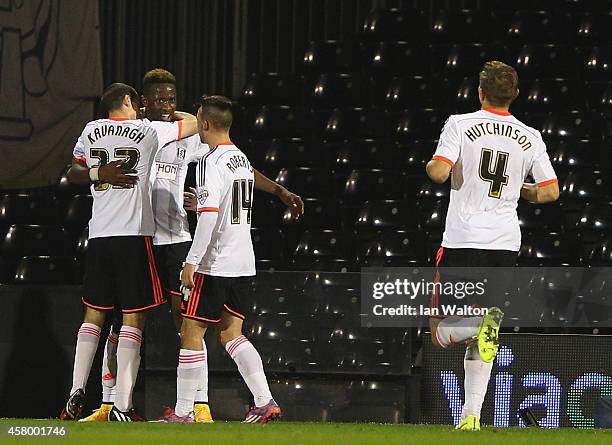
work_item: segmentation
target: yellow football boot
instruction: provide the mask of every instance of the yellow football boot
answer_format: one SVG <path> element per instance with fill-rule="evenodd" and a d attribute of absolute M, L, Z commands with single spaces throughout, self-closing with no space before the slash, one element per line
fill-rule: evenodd
<path fill-rule="evenodd" d="M 206 403 L 199 403 L 194 405 L 194 415 L 196 423 L 213 423 L 214 421 L 212 417 L 209 405 Z"/>
<path fill-rule="evenodd" d="M 480 431 L 480 420 L 478 416 L 471 415 L 462 420 L 455 428 L 455 430 L 468 431 Z"/>
<path fill-rule="evenodd" d="M 113 406 L 112 404 L 102 404 L 99 409 L 94 410 L 92 414 L 89 416 L 79 420 L 81 422 L 104 422 L 109 421 L 109 414 Z"/>
<path fill-rule="evenodd" d="M 478 348 L 481 359 L 485 362 L 488 363 L 492 362 L 496 357 L 499 347 L 499 332 L 504 313 L 499 308 L 493 307 L 488 309 L 488 314 L 484 316 L 478 331 L 477 337 L 478 339 Z"/>

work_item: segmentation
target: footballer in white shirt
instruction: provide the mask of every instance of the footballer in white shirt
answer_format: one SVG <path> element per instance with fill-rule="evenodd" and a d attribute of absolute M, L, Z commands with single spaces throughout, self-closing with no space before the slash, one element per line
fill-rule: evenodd
<path fill-rule="evenodd" d="M 253 396 L 255 406 L 247 413 L 244 423 L 266 423 L 280 416 L 281 410 L 272 397 L 259 353 L 242 333 L 245 299 L 250 291 L 250 282 L 255 273 L 255 261 L 250 231 L 255 177 L 253 169 L 246 155 L 231 142 L 229 134 L 233 118 L 232 101 L 222 96 L 208 96 L 202 98 L 198 114 L 198 129 L 201 139 L 212 148 L 199 162 L 196 177 L 197 182 L 198 222 L 195 235 L 181 275 L 182 284 L 190 290 L 184 309 L 177 373 L 177 399 L 175 408 L 161 419 L 167 422 L 194 422 L 193 410 L 197 387 L 207 357 L 203 349 L 202 339 L 209 325 L 216 327 L 222 344 L 236 364 Z"/>
<path fill-rule="evenodd" d="M 516 209 L 520 198 L 536 203 L 554 202 L 559 196 L 558 182 L 540 132 L 516 119 L 508 110 L 518 94 L 518 77 L 515 69 L 501 62 L 491 61 L 485 64 L 479 76 L 479 96 L 482 106 L 481 110 L 470 113 L 450 116 L 444 125 L 435 154 L 427 166 L 427 174 L 434 182 L 443 183 L 450 177 L 451 187 L 450 199 L 442 243 L 436 255 L 436 267 L 483 267 L 515 267 L 521 236 Z M 493 362 L 499 347 L 498 336 L 503 313 L 499 308 L 490 308 L 487 315 L 480 317 L 430 317 L 432 343 L 445 348 L 457 343 L 467 344 L 464 366 L 465 370 L 465 401 L 458 429 L 480 430 L 480 414 Z M 508 287 L 509 274 L 495 273 L 487 278 L 497 284 L 489 286 L 499 291 Z M 458 303 L 453 297 L 433 292 L 431 306 L 439 309 L 442 305 Z M 443 269 L 436 271 L 436 280 L 444 279 Z M 535 183 L 525 183 L 528 177 L 532 177 Z"/>
<path fill-rule="evenodd" d="M 92 181 L 91 190 L 93 198 L 92 216 L 89 223 L 89 237 L 83 301 L 86 307 L 84 321 L 78 332 L 72 386 L 69 399 L 60 416 L 63 420 L 74 420 L 80 417 L 84 403 L 84 391 L 107 312 L 116 308 L 122 311 L 122 326 L 118 337 L 116 382 L 117 392 L 114 406 L 109 414 L 109 420 L 122 421 L 142 420 L 133 410 L 132 395 L 140 360 L 140 347 L 146 311 L 165 302 L 155 264 L 151 241 L 155 228 L 151 204 L 151 170 L 157 151 L 169 142 L 195 134 L 197 127 L 195 117 L 186 113 L 177 113 L 176 122 L 153 122 L 138 120 L 139 100 L 137 92 L 128 85 L 116 83 L 109 86 L 102 95 L 102 104 L 108 113 L 108 118 L 95 120 L 86 125 L 74 148 L 74 160 L 68 177 L 85 173 Z M 107 162 L 121 160 L 125 169 L 134 172 L 135 182 L 115 186 L 99 180 L 99 171 Z"/>

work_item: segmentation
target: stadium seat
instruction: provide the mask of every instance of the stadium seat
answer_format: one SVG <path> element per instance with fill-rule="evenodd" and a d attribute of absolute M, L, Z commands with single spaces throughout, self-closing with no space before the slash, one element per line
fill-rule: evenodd
<path fill-rule="evenodd" d="M 353 72 L 362 68 L 362 64 L 365 62 L 364 55 L 365 49 L 359 43 L 345 42 L 347 43 L 331 40 L 326 41 L 311 41 L 304 55 L 302 65 L 306 73 L 313 74 L 319 74 L 324 72 L 333 73 L 340 73 Z"/>
<path fill-rule="evenodd" d="M 390 232 L 387 231 L 382 233 L 374 240 L 362 244 L 360 257 L 362 265 L 366 267 L 404 267 L 414 265 L 428 265 L 430 261 L 429 255 L 429 247 L 421 235 L 417 232 L 400 231 Z"/>
<path fill-rule="evenodd" d="M 381 42 L 370 54 L 367 67 L 370 73 L 376 75 L 381 75 L 398 74 L 411 76 L 418 75 L 425 75 L 429 74 L 429 52 L 427 48 L 422 45 L 412 42 L 403 42 Z"/>
<path fill-rule="evenodd" d="M 585 206 L 583 210 L 580 218 L 577 223 L 576 228 L 582 235 L 586 235 L 588 233 L 601 235 L 612 234 L 612 208 L 608 202 L 599 204 L 597 203 L 590 203 Z"/>
<path fill-rule="evenodd" d="M 561 196 L 565 199 L 569 199 L 587 202 L 595 200 L 602 200 L 609 199 L 611 191 L 609 180 L 609 176 L 599 171 L 576 171 L 568 174 L 561 188 Z"/>
<path fill-rule="evenodd" d="M 432 94 L 430 84 L 425 77 L 417 76 L 412 77 L 408 76 L 403 76 L 399 77 L 393 77 L 387 85 L 387 82 L 383 91 L 377 91 L 375 101 L 377 105 L 384 109 L 401 111 L 401 110 L 424 106 L 425 105 L 435 105 L 434 102 L 436 95 Z"/>
<path fill-rule="evenodd" d="M 58 223 L 57 212 L 57 203 L 55 198 L 46 194 L 32 194 L 20 193 L 18 194 L 6 194 L 2 199 L 0 203 L 0 225 L 6 229 L 13 224 L 30 224 L 53 225 Z"/>
<path fill-rule="evenodd" d="M 490 39 L 492 31 L 492 22 L 488 15 L 478 10 L 461 10 L 457 11 L 441 10 L 438 15 L 434 17 L 429 36 L 432 42 L 441 43 L 478 43 L 484 39 Z"/>
<path fill-rule="evenodd" d="M 475 77 L 478 73 L 486 61 L 495 60 L 506 60 L 506 53 L 505 48 L 499 45 L 479 44 L 458 44 L 455 43 L 451 45 L 433 45 L 431 49 L 432 69 L 434 73 L 440 73 L 441 76 L 453 79 L 460 79 L 466 76 Z"/>
<path fill-rule="evenodd" d="M 308 198 L 304 198 L 305 213 L 297 218 L 293 216 L 290 209 L 286 206 L 282 218 L 283 226 L 287 229 L 291 226 L 297 226 L 302 228 L 315 229 L 340 229 L 343 221 L 341 207 L 338 202 L 328 199 Z"/>
<path fill-rule="evenodd" d="M 473 112 L 479 109 L 480 105 L 478 93 L 478 79 L 474 76 L 463 78 L 456 88 L 452 90 L 452 93 L 449 98 L 452 110 L 461 113 Z M 440 125 L 440 132 L 442 128 Z"/>
<path fill-rule="evenodd" d="M 249 79 L 243 90 L 240 98 L 240 102 L 246 105 L 283 105 L 296 106 L 302 104 L 303 79 L 295 74 L 263 73 L 263 74 L 253 73 Z"/>
<path fill-rule="evenodd" d="M 385 140 L 377 139 L 358 139 L 356 140 L 349 140 L 342 144 L 336 155 L 335 168 L 336 172 L 346 172 L 347 174 L 354 169 L 375 168 L 402 170 L 404 163 L 404 154 L 399 149 L 398 145 Z"/>
<path fill-rule="evenodd" d="M 15 284 L 63 285 L 82 283 L 82 273 L 79 268 L 76 259 L 72 257 L 29 256 L 21 258 L 13 280 Z"/>
<path fill-rule="evenodd" d="M 73 247 L 70 242 L 64 229 L 57 226 L 23 225 L 12 225 L 4 237 L 1 244 L 3 255 L 9 258 L 17 258 L 25 256 L 64 256 L 72 253 Z"/>
<path fill-rule="evenodd" d="M 264 159 L 264 163 L 267 168 L 276 169 L 280 170 L 281 167 L 296 167 L 317 166 L 324 167 L 325 158 L 322 154 L 320 144 L 309 144 L 305 139 L 299 138 L 289 138 L 287 139 L 274 139 L 268 143 Z"/>
<path fill-rule="evenodd" d="M 604 239 L 600 240 L 597 244 L 595 244 L 587 255 L 586 261 L 585 261 L 588 265 L 596 267 L 608 267 L 612 266 L 612 238 L 608 236 Z"/>
<path fill-rule="evenodd" d="M 393 129 L 393 135 L 396 140 L 402 142 L 410 142 L 420 138 L 433 138 L 439 136 L 442 130 L 444 123 L 449 114 L 431 109 L 426 109 L 417 111 L 405 111 L 401 113 L 395 122 L 397 122 Z"/>
<path fill-rule="evenodd" d="M 612 14 L 609 10 L 604 13 L 584 13 L 578 16 L 573 27 L 574 37 L 577 44 L 582 45 L 604 44 L 608 45 L 612 42 L 612 38 L 610 34 L 610 30 L 612 27 Z"/>
<path fill-rule="evenodd" d="M 347 74 L 321 74 L 312 89 L 308 99 L 311 105 L 316 109 L 331 109 L 344 106 L 357 106 L 368 105 L 372 102 L 369 94 L 370 90 L 367 80 L 360 77 Z"/>
<path fill-rule="evenodd" d="M 608 112 L 612 111 L 612 84 L 605 82 L 588 82 L 585 84 L 588 106 L 589 110 Z"/>
<path fill-rule="evenodd" d="M 561 79 L 546 81 L 535 81 L 521 87 L 521 91 L 519 96 L 513 106 L 514 113 L 518 107 L 523 110 L 535 110 L 539 111 L 548 110 L 557 110 L 562 109 L 569 110 L 574 109 L 581 110 L 585 109 L 586 105 L 583 91 L 576 91 L 574 85 Z"/>
<path fill-rule="evenodd" d="M 268 227 L 277 228 L 281 223 L 284 210 L 284 206 L 277 197 L 270 196 L 259 191 L 255 191 L 255 195 L 252 207 L 251 220 L 251 225 L 254 227 Z"/>
<path fill-rule="evenodd" d="M 559 205 L 539 205 L 530 203 L 524 200 L 520 200 L 517 212 L 520 226 L 523 231 L 534 233 L 539 233 L 546 234 L 550 232 L 561 232 L 564 228 L 564 215 L 562 209 Z"/>
<path fill-rule="evenodd" d="M 513 57 L 509 56 L 509 63 L 516 68 L 520 80 L 529 79 L 542 79 L 565 78 L 572 79 L 576 77 L 577 70 L 575 50 L 569 46 L 548 44 L 550 45 L 539 45 L 529 44 L 523 46 Z"/>
<path fill-rule="evenodd" d="M 417 196 L 420 203 L 424 202 L 426 200 L 442 201 L 450 199 L 450 185 L 448 181 L 442 184 L 435 183 L 428 178 L 425 178 L 421 184 L 418 190 Z"/>
<path fill-rule="evenodd" d="M 68 204 L 66 211 L 64 215 L 63 224 L 64 228 L 76 237 L 80 234 L 85 226 L 87 226 L 91 217 L 93 198 L 91 195 L 75 195 Z"/>
<path fill-rule="evenodd" d="M 383 41 L 401 41 L 420 42 L 425 39 L 427 27 L 426 25 L 427 21 L 426 17 L 419 11 L 407 9 L 407 10 L 375 8 L 369 13 L 364 22 L 362 36 L 365 40 L 378 42 Z"/>
<path fill-rule="evenodd" d="M 401 159 L 403 159 L 403 165 L 407 173 L 411 175 L 413 174 L 422 179 L 426 164 L 432 157 L 437 144 L 437 140 L 425 139 L 422 140 L 414 140 L 409 142 L 397 144 Z"/>
<path fill-rule="evenodd" d="M 567 17 L 562 14 L 551 13 L 544 11 L 532 11 L 524 10 L 522 11 L 517 11 L 510 19 L 505 29 L 505 32 L 501 39 L 507 42 L 528 44 L 537 43 L 565 43 L 568 39 L 567 31 L 569 28 L 569 22 Z"/>
<path fill-rule="evenodd" d="M 319 169 L 303 167 L 297 168 L 282 168 L 275 180 L 277 182 L 293 192 L 303 197 L 329 197 L 335 189 L 333 179 L 329 173 Z"/>
<path fill-rule="evenodd" d="M 283 236 L 279 229 L 265 228 L 251 228 L 251 237 L 256 260 L 256 265 L 258 270 L 268 270 L 282 268 L 283 265 L 282 258 Z"/>
<path fill-rule="evenodd" d="M 321 134 L 321 138 L 325 141 L 343 141 L 352 138 L 384 137 L 388 134 L 390 125 L 383 114 L 378 113 L 373 110 L 361 108 L 346 108 L 344 109 L 335 109 L 325 118 Z"/>
<path fill-rule="evenodd" d="M 584 52 L 582 60 L 581 74 L 585 80 L 594 81 L 609 81 L 612 77 L 612 47 L 594 47 Z"/>
<path fill-rule="evenodd" d="M 76 242 L 75 248 L 75 252 L 77 260 L 83 263 L 85 260 L 88 247 L 89 235 L 89 228 L 85 227 L 82 232 L 79 236 Z"/>
<path fill-rule="evenodd" d="M 400 172 L 391 170 L 368 169 L 362 170 L 353 170 L 347 178 L 342 199 L 346 202 L 359 203 L 366 199 L 388 199 L 401 198 L 403 194 L 404 175 Z"/>
<path fill-rule="evenodd" d="M 330 266 L 330 263 L 320 263 L 321 260 L 332 260 L 353 261 L 356 256 L 354 240 L 354 235 L 350 232 L 345 231 L 323 230 L 318 231 L 312 230 L 307 230 L 304 233 L 293 255 L 293 266 L 298 270 L 319 270 L 315 268 L 318 264 L 321 265 Z"/>
<path fill-rule="evenodd" d="M 530 123 L 530 125 L 541 131 L 543 138 L 568 139 L 584 139 L 601 140 L 603 133 L 603 124 L 601 116 L 595 113 L 579 111 L 563 111 L 544 114 L 538 113 L 525 113 L 525 121 Z"/>
<path fill-rule="evenodd" d="M 372 235 L 382 229 L 404 229 L 414 231 L 419 229 L 419 219 L 415 217 L 418 213 L 413 200 L 371 200 L 364 203 L 359 212 L 355 227 L 362 236 L 366 234 Z"/>
<path fill-rule="evenodd" d="M 569 140 L 555 141 L 548 145 L 551 161 L 556 171 L 565 173 L 585 169 L 591 169 L 598 166 L 609 165 L 605 158 L 607 158 L 604 154 L 603 147 L 596 141 L 585 139 L 579 140 Z"/>
<path fill-rule="evenodd" d="M 286 138 L 293 137 L 299 137 L 304 134 L 309 134 L 309 121 L 303 110 L 286 106 L 263 106 L 257 109 L 250 121 L 250 131 L 252 136 L 257 139 L 270 139 L 276 137 L 282 137 Z"/>
<path fill-rule="evenodd" d="M 419 207 L 423 209 L 420 214 L 422 227 L 428 230 L 433 229 L 440 229 L 444 228 L 446 218 L 446 214 L 448 209 L 448 203 L 443 200 L 438 201 L 433 201 L 432 204 L 431 209 L 427 209 L 423 206 L 419 205 Z M 419 204 L 422 202 L 419 200 Z"/>
<path fill-rule="evenodd" d="M 580 251 L 575 240 L 560 233 L 549 233 L 544 237 L 539 234 L 528 234 L 523 237 L 522 243 L 518 258 L 518 264 L 522 266 L 537 267 L 541 266 L 545 267 L 558 266 L 575 266 L 580 265 L 582 259 L 579 253 Z"/>

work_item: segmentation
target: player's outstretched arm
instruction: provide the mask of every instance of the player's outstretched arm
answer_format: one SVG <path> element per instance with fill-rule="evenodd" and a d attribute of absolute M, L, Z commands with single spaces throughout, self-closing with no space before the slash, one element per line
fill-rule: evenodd
<path fill-rule="evenodd" d="M 182 122 L 181 139 L 186 138 L 195 134 L 198 132 L 197 127 L 197 118 L 193 115 L 187 112 L 175 111 L 174 114 L 174 120 L 179 120 Z"/>
<path fill-rule="evenodd" d="M 298 217 L 304 213 L 304 203 L 301 197 L 289 191 L 281 185 L 271 180 L 257 170 L 253 168 L 255 180 L 255 189 L 278 196 L 281 201 L 288 207 L 289 207 L 293 216 Z"/>
<path fill-rule="evenodd" d="M 446 161 L 435 159 L 433 159 L 428 162 L 426 166 L 426 170 L 427 174 L 432 181 L 436 183 L 444 183 L 449 177 L 451 169 L 451 165 Z"/>
<path fill-rule="evenodd" d="M 547 203 L 556 201 L 559 197 L 559 189 L 558 182 L 554 182 L 543 186 L 537 184 L 525 183 L 521 189 L 521 197 L 532 203 Z"/>

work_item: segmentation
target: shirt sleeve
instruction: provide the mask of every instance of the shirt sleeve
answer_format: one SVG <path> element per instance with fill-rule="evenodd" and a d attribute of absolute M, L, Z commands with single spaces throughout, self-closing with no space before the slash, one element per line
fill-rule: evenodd
<path fill-rule="evenodd" d="M 204 155 L 210 151 L 210 147 L 206 144 L 201 142 L 199 135 L 196 134 L 187 139 L 188 142 L 187 147 L 186 163 L 193 163 L 198 162 Z"/>
<path fill-rule="evenodd" d="M 538 186 L 545 186 L 557 182 L 558 180 L 546 149 L 546 146 L 540 135 L 538 141 L 535 154 L 532 159 L 532 163 L 529 169 L 529 173 L 533 178 L 535 182 Z"/>
<path fill-rule="evenodd" d="M 440 160 L 447 163 L 452 167 L 457 161 L 460 155 L 461 137 L 456 123 L 452 115 L 447 120 L 440 136 L 437 148 L 432 159 L 435 160 Z"/>
<path fill-rule="evenodd" d="M 159 148 L 160 148 L 171 142 L 176 141 L 181 139 L 182 135 L 182 121 L 168 122 L 152 121 L 148 124 L 156 131 L 158 140 Z"/>
<path fill-rule="evenodd" d="M 221 197 L 222 181 L 222 177 L 218 167 L 213 162 L 207 162 L 207 157 L 202 157 L 199 162 L 196 171 L 197 193 L 197 212 L 218 212 Z"/>
<path fill-rule="evenodd" d="M 81 134 L 77 140 L 75 146 L 73 150 L 73 156 L 74 160 L 82 162 L 86 162 L 85 145 L 84 147 L 83 138 Z"/>

